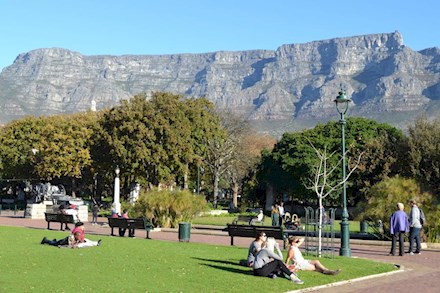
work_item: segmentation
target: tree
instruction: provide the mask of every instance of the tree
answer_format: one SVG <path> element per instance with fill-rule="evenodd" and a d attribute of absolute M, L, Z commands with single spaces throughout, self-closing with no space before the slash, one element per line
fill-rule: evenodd
<path fill-rule="evenodd" d="M 344 177 L 336 181 L 332 180 L 333 173 L 340 170 L 340 166 L 342 161 L 342 157 L 335 166 L 328 163 L 335 154 L 335 153 L 328 154 L 326 146 L 322 151 L 318 149 L 309 141 L 318 158 L 318 161 L 314 167 L 314 177 L 309 179 L 310 185 L 306 186 L 307 189 L 313 190 L 318 198 L 319 215 L 318 226 L 318 255 L 321 256 L 323 214 L 324 209 L 323 200 L 328 196 L 336 191 L 347 182 L 348 179 L 357 168 L 361 159 L 362 154 L 360 154 L 355 164 Z"/>
<path fill-rule="evenodd" d="M 440 189 L 440 118 L 429 122 L 426 117 L 420 117 L 415 121 L 414 125 L 409 127 L 408 152 L 408 156 L 407 158 L 411 174 L 421 182 L 430 188 L 438 196 Z"/>
<path fill-rule="evenodd" d="M 310 145 L 309 141 L 318 149 L 326 148 L 329 153 L 340 152 L 341 145 L 340 140 L 340 127 L 337 122 L 330 122 L 323 125 L 319 124 L 315 128 L 294 133 L 285 133 L 270 154 L 265 154 L 259 169 L 259 182 L 275 187 L 275 193 L 287 193 L 299 200 L 307 202 L 314 198 L 313 194 L 304 187 L 305 179 L 314 176 L 314 169 L 316 153 Z M 353 175 L 347 187 L 347 199 L 353 205 L 362 200 L 362 195 L 360 191 L 387 176 L 397 173 L 401 170 L 399 159 L 404 149 L 404 137 L 402 132 L 391 126 L 363 118 L 348 118 L 346 128 L 347 158 L 354 163 L 361 152 L 367 160 L 360 163 L 359 168 Z M 330 204 L 337 204 L 340 198 L 335 194 L 331 194 L 327 199 Z M 336 164 L 337 157 L 329 158 L 329 163 Z M 403 145 L 400 151 L 393 151 L 397 145 Z M 380 161 L 375 155 L 381 153 Z M 388 147 L 385 151 L 381 147 Z M 373 144 L 379 139 L 379 143 Z"/>

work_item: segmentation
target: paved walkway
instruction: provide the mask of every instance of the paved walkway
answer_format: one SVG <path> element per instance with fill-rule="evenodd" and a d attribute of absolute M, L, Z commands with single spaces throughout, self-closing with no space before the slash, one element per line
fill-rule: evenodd
<path fill-rule="evenodd" d="M 431 248 L 422 251 L 422 255 L 388 256 L 389 248 L 389 243 L 365 241 L 351 241 L 351 252 L 353 257 L 360 257 L 374 260 L 394 263 L 402 267 L 405 272 L 393 274 L 383 277 L 366 279 L 358 281 L 348 282 L 342 285 L 315 290 L 315 292 L 334 293 L 355 292 L 364 293 L 387 292 L 412 293 L 416 292 L 431 293 L 436 293 L 440 292 L 439 284 L 440 276 L 440 271 L 439 267 L 440 259 L 440 249 Z M 221 245 L 230 245 L 230 239 L 225 232 L 199 229 L 191 229 L 190 242 L 207 243 Z M 18 226 L 41 229 L 47 229 L 47 223 L 43 220 L 35 220 L 27 218 L 21 218 L 22 214 L 15 215 L 9 211 L 2 211 L 0 215 L 0 226 Z M 107 218 L 99 218 L 100 225 L 93 225 L 90 223 L 85 223 L 87 234 L 110 235 L 110 229 L 107 225 Z M 159 240 L 178 241 L 178 236 L 177 229 L 164 229 L 161 231 L 154 231 L 150 233 L 151 238 Z M 252 239 L 248 238 L 235 237 L 234 244 L 238 246 L 247 247 Z M 137 230 L 136 237 L 145 237 L 145 231 Z M 59 229 L 59 223 L 51 223 L 51 228 Z"/>

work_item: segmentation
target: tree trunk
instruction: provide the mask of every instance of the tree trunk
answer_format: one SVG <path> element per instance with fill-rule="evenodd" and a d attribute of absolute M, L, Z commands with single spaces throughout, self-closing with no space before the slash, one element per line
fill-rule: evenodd
<path fill-rule="evenodd" d="M 274 202 L 274 190 L 272 186 L 273 185 L 267 184 L 266 195 L 266 199 L 265 210 L 267 211 L 271 210 L 271 208 Z"/>
<path fill-rule="evenodd" d="M 218 172 L 215 172 L 213 175 L 213 181 L 214 179 L 213 186 L 214 184 L 213 195 L 213 205 L 215 209 L 217 206 L 217 197 L 219 189 L 218 186 L 219 179 L 219 175 Z"/>
<path fill-rule="evenodd" d="M 72 185 L 72 197 L 75 198 L 76 198 L 76 191 L 77 187 L 76 184 L 76 180 L 73 176 L 71 179 Z"/>
<path fill-rule="evenodd" d="M 318 257 L 321 257 L 322 253 L 322 233 L 323 211 L 322 198 L 320 195 L 319 200 L 319 214 L 318 233 Z"/>
<path fill-rule="evenodd" d="M 186 163 L 185 170 L 183 176 L 183 188 L 184 190 L 188 190 L 188 163 Z"/>
<path fill-rule="evenodd" d="M 233 195 L 233 202 L 234 208 L 237 208 L 238 204 L 238 196 L 239 184 L 236 182 L 234 182 L 232 187 Z"/>

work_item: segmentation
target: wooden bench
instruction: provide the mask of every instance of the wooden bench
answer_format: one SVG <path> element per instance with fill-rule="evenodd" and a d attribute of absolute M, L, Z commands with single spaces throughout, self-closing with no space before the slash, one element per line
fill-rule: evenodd
<path fill-rule="evenodd" d="M 48 229 L 50 230 L 50 223 L 52 222 L 56 222 L 61 223 L 61 225 L 60 230 L 64 231 L 63 226 L 63 225 L 66 226 L 66 224 L 70 223 L 74 224 L 75 223 L 73 215 L 66 214 L 50 213 L 45 213 L 45 219 L 48 225 L 47 228 Z"/>
<path fill-rule="evenodd" d="M 265 217 L 263 215 L 263 219 L 260 221 L 257 220 L 257 216 L 241 215 L 238 216 L 238 217 L 233 220 L 232 224 L 236 225 L 237 224 L 240 222 L 242 222 L 246 223 L 250 225 L 257 223 L 259 223 L 262 225 L 264 225 L 264 221 Z"/>
<path fill-rule="evenodd" d="M 115 236 L 114 232 L 114 228 L 118 228 L 127 229 L 129 230 L 129 237 L 134 237 L 136 228 L 137 229 L 145 229 L 146 231 L 146 239 L 150 239 L 149 232 L 150 234 L 150 230 L 154 228 L 152 224 L 147 221 L 143 218 L 138 218 L 134 219 L 130 218 L 129 219 L 123 218 L 115 218 L 109 217 L 108 219 L 108 223 L 111 229 L 111 236 Z"/>
<path fill-rule="evenodd" d="M 275 239 L 279 239 L 283 240 L 285 248 L 286 235 L 285 236 L 281 227 L 271 226 L 259 226 L 247 225 L 227 224 L 227 229 L 228 233 L 231 238 L 231 245 L 234 245 L 234 237 L 250 237 L 255 238 L 259 232 L 263 232 L 269 237 L 274 237 Z"/>

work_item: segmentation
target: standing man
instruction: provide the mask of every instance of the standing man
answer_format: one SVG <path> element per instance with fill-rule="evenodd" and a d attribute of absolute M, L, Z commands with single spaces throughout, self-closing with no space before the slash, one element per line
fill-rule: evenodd
<path fill-rule="evenodd" d="M 397 210 L 392 215 L 390 219 L 390 233 L 392 236 L 392 243 L 391 250 L 389 255 L 395 255 L 395 250 L 397 238 L 399 241 L 399 256 L 403 256 L 404 252 L 404 234 L 409 231 L 409 227 L 408 218 L 404 211 L 404 207 L 403 203 L 397 203 Z"/>
<path fill-rule="evenodd" d="M 411 255 L 416 254 L 421 254 L 420 233 L 422 226 L 420 221 L 421 215 L 420 210 L 418 207 L 415 199 L 411 199 L 413 200 L 410 200 L 410 204 L 411 208 L 409 220 L 410 231 L 409 244 L 409 251 L 408 251 Z M 413 249 L 414 239 L 416 243 L 416 249 L 413 253 Z"/>
<path fill-rule="evenodd" d="M 284 220 L 285 212 L 284 205 L 283 201 L 281 201 L 279 206 L 278 207 L 279 215 L 280 219 L 279 222 L 279 226 L 282 226 Z"/>

